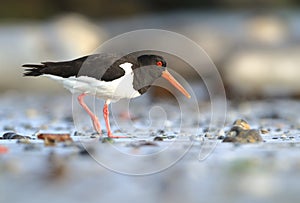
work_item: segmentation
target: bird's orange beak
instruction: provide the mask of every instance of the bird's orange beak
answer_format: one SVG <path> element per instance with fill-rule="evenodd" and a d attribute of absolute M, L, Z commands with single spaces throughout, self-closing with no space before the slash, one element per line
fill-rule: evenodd
<path fill-rule="evenodd" d="M 170 73 L 166 70 L 162 72 L 162 77 L 169 81 L 174 87 L 175 87 L 183 94 L 188 98 L 191 98 L 190 94 L 182 87 Z"/>

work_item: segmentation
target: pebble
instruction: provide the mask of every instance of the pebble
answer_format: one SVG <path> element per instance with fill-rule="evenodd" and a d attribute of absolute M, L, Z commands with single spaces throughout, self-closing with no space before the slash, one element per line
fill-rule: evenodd
<path fill-rule="evenodd" d="M 158 136 L 154 137 L 153 141 L 163 141 L 164 139 L 164 137 L 163 137 Z"/>
<path fill-rule="evenodd" d="M 161 130 L 157 130 L 157 133 L 160 134 L 164 134 L 165 132 L 166 131 L 159 129 Z"/>
<path fill-rule="evenodd" d="M 269 131 L 268 129 L 261 128 L 263 129 L 260 129 L 260 131 L 262 134 L 266 134 L 270 132 Z"/>
<path fill-rule="evenodd" d="M 2 136 L 2 139 L 31 139 L 31 137 L 27 136 L 20 135 L 13 132 L 6 132 L 8 133 L 4 133 Z"/>
<path fill-rule="evenodd" d="M 71 139 L 70 134 L 66 133 L 62 134 L 56 133 L 42 133 L 37 135 L 38 139 L 50 139 L 61 142 L 68 141 L 66 140 L 72 141 L 72 137 Z"/>
<path fill-rule="evenodd" d="M 154 139 L 154 141 L 163 141 L 165 139 L 173 139 L 177 137 L 175 135 L 171 135 L 165 136 L 167 135 L 163 135 L 161 136 L 156 136 Z"/>
<path fill-rule="evenodd" d="M 204 137 L 209 138 L 213 138 L 215 137 L 211 134 L 207 132 L 207 133 L 204 134 Z"/>
<path fill-rule="evenodd" d="M 44 141 L 45 146 L 53 146 L 57 143 L 55 142 L 73 142 L 72 137 L 71 139 L 70 134 L 66 134 L 50 133 L 42 133 L 37 136 L 38 139 L 43 139 Z"/>
<path fill-rule="evenodd" d="M 25 140 L 23 137 L 22 139 L 18 139 L 17 142 L 19 144 L 30 144 L 31 143 L 30 140 L 25 138 Z"/>
<path fill-rule="evenodd" d="M 74 136 L 84 136 L 86 134 L 76 131 L 75 131 L 73 135 Z"/>
<path fill-rule="evenodd" d="M 279 137 L 284 140 L 287 139 L 287 135 L 285 134 L 283 134 Z"/>
<path fill-rule="evenodd" d="M 225 137 L 225 133 L 223 129 L 219 130 L 221 131 L 218 131 L 217 135 L 217 139 L 224 139 Z"/>
<path fill-rule="evenodd" d="M 177 137 L 174 135 L 170 135 L 165 137 L 168 139 L 173 139 Z"/>

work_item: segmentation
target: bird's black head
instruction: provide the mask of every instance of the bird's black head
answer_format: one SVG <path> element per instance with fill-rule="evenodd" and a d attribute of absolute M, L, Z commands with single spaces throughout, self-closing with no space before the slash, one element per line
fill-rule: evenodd
<path fill-rule="evenodd" d="M 188 93 L 175 79 L 166 69 L 167 63 L 164 59 L 163 57 L 156 55 L 147 54 L 149 55 L 144 54 L 137 57 L 138 66 L 133 66 L 134 78 L 133 85 L 134 89 L 138 90 L 140 94 L 141 94 L 145 93 L 148 89 L 155 81 L 157 79 L 161 77 L 165 78 L 167 80 L 187 97 L 190 98 L 190 96 Z"/>
<path fill-rule="evenodd" d="M 163 73 L 166 69 L 166 64 L 167 64 L 163 57 L 155 55 L 145 54 L 146 55 L 141 55 L 137 57 L 137 66 L 133 66 L 134 78 L 133 84 L 134 88 L 134 89 L 138 90 L 141 94 L 145 93 L 148 89 L 154 82 L 157 79 L 161 77 Z"/>
<path fill-rule="evenodd" d="M 156 55 L 142 55 L 137 58 L 139 65 L 140 66 L 149 66 L 154 65 L 160 67 L 166 67 L 167 65 L 167 64 L 163 57 Z"/>

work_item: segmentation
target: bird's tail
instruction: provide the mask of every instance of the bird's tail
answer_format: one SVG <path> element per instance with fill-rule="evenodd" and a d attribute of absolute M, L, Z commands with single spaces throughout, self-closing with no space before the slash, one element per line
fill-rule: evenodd
<path fill-rule="evenodd" d="M 42 75 L 47 74 L 58 76 L 66 78 L 72 76 L 76 76 L 81 68 L 84 61 L 86 60 L 87 56 L 74 60 L 70 61 L 54 62 L 42 62 L 39 64 L 25 64 L 21 66 L 25 68 L 23 75 L 24 76 L 38 76 Z"/>
<path fill-rule="evenodd" d="M 43 69 L 47 66 L 44 63 L 40 64 L 25 64 L 21 66 L 25 68 L 25 73 L 24 71 L 23 76 L 39 76 L 43 74 L 44 74 Z"/>

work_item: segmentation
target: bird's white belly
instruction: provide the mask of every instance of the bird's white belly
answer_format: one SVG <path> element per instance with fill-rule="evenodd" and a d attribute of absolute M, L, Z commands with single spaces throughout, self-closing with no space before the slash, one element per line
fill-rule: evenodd
<path fill-rule="evenodd" d="M 63 78 L 58 76 L 48 75 L 43 75 L 50 78 L 64 85 L 64 87 L 73 93 L 86 93 L 106 100 L 108 99 L 112 101 L 117 101 L 123 98 L 132 98 L 140 96 L 141 94 L 133 88 L 133 74 L 129 73 L 120 78 L 108 82 L 104 81 L 100 81 L 94 78 L 86 76 Z"/>

